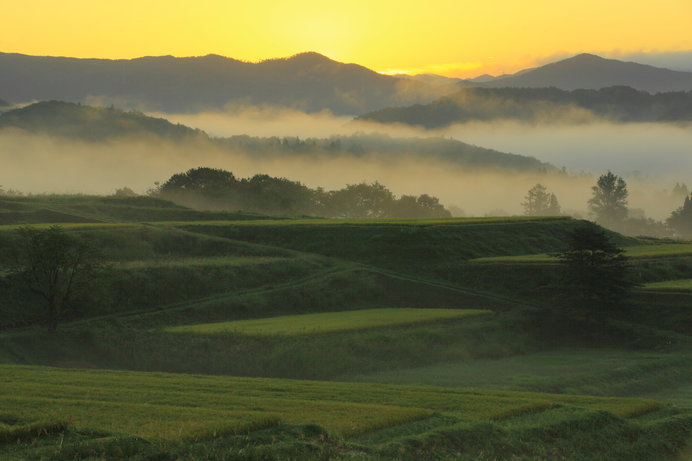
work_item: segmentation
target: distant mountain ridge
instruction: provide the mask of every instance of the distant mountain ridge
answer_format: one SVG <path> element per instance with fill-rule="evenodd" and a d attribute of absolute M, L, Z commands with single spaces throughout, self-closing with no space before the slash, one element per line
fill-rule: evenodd
<path fill-rule="evenodd" d="M 20 130 L 34 134 L 97 143 L 158 138 L 156 144 L 160 146 L 160 141 L 172 142 L 179 146 L 189 142 L 195 147 L 192 151 L 208 148 L 222 149 L 230 153 L 238 152 L 257 157 L 263 156 L 312 155 L 336 157 L 361 157 L 367 155 L 377 155 L 386 160 L 394 160 L 413 155 L 425 161 L 433 160 L 446 162 L 453 165 L 484 169 L 500 169 L 520 171 L 552 170 L 556 167 L 531 157 L 501 152 L 471 145 L 455 140 L 440 138 L 394 138 L 384 135 L 367 135 L 333 136 L 329 138 L 265 138 L 240 135 L 223 138 L 211 138 L 203 131 L 180 125 L 173 124 L 164 119 L 150 117 L 136 111 L 126 112 L 115 108 L 92 107 L 65 102 L 52 101 L 39 103 L 0 114 L 0 137 L 9 130 L 13 132 Z"/>
<path fill-rule="evenodd" d="M 12 104 L 42 100 L 59 100 L 84 103 L 113 104 L 119 107 L 134 108 L 167 112 L 195 112 L 221 109 L 228 104 L 257 104 L 283 106 L 310 112 L 327 109 L 337 114 L 357 114 L 387 106 L 403 105 L 431 100 L 441 95 L 440 90 L 421 82 L 381 75 L 360 65 L 340 63 L 312 51 L 281 59 L 272 59 L 256 63 L 245 62 L 216 55 L 179 58 L 171 56 L 147 57 L 125 60 L 87 59 L 31 56 L 19 54 L 0 53 L 0 88 Z"/>
<path fill-rule="evenodd" d="M 465 88 L 453 95 L 440 98 L 428 104 L 418 104 L 405 107 L 387 108 L 365 114 L 356 119 L 384 123 L 398 123 L 425 127 L 430 129 L 443 127 L 453 124 L 473 121 L 516 120 L 527 122 L 586 121 L 597 119 L 619 122 L 655 122 L 692 121 L 692 91 L 651 94 L 628 87 L 614 86 L 597 90 L 581 89 L 569 91 L 553 88 Z"/>
<path fill-rule="evenodd" d="M 0 128 L 14 128 L 37 134 L 45 134 L 97 142 L 115 138 L 157 136 L 178 142 L 200 138 L 209 138 L 203 131 L 178 124 L 173 124 L 166 119 L 150 117 L 135 111 L 127 112 L 110 107 L 94 107 L 58 101 L 45 101 L 12 110 L 0 115 Z"/>
<path fill-rule="evenodd" d="M 556 62 L 550 63 L 540 67 L 524 70 L 512 75 L 489 79 L 475 80 L 466 80 L 462 84 L 468 86 L 477 86 L 487 88 L 514 87 L 536 88 L 547 87 L 553 87 L 565 90 L 588 89 L 598 89 L 614 86 L 627 86 L 650 93 L 692 90 L 692 72 L 676 71 L 633 62 L 628 62 L 605 58 L 592 54 L 584 53 Z"/>

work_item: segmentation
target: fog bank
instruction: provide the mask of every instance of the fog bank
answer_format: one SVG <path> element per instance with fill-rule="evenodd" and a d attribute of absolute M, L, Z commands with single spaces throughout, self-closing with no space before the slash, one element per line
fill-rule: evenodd
<path fill-rule="evenodd" d="M 231 151 L 206 143 L 175 144 L 158 140 L 131 140 L 96 144 L 32 135 L 23 131 L 0 131 L 0 186 L 30 193 L 82 193 L 111 194 L 118 188 L 127 186 L 142 194 L 157 181 L 165 181 L 173 174 L 201 166 L 220 168 L 231 171 L 239 178 L 262 173 L 302 182 L 312 188 L 339 189 L 349 184 L 379 181 L 399 196 L 403 194 L 418 195 L 426 193 L 438 197 L 445 206 L 459 208 L 467 215 L 522 214 L 521 203 L 528 190 L 539 181 L 556 194 L 564 211 L 586 216 L 586 204 L 596 177 L 592 175 L 571 176 L 536 172 L 503 172 L 471 169 L 421 156 L 404 156 L 397 158 L 375 152 L 360 156 L 340 156 L 336 158 L 327 154 L 255 156 L 241 151 Z M 627 177 L 631 193 L 630 208 L 643 208 L 647 215 L 659 219 L 665 218 L 681 203 L 670 197 L 674 176 L 680 181 L 692 170 L 686 170 L 683 174 L 653 177 Z M 517 131 L 514 136 L 528 145 L 532 138 Z M 476 136 L 488 136 L 486 141 L 492 141 L 491 131 L 476 130 Z M 612 169 L 616 174 L 623 174 L 624 164 Z"/>

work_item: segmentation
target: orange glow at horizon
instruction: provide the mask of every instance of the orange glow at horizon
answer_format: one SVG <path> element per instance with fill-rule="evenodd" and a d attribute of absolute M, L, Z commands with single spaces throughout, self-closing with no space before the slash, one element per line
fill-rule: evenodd
<path fill-rule="evenodd" d="M 225 0 L 63 0 L 35 0 L 31 2 L 1 2 L 0 17 L 4 18 L 0 40 L 0 52 L 15 52 L 23 54 L 117 59 L 154 55 L 197 56 L 212 53 L 249 61 L 288 56 L 305 51 L 316 51 L 338 61 L 357 63 L 384 73 L 396 73 L 395 68 L 410 73 L 432 73 L 457 77 L 509 73 L 582 52 L 616 56 L 633 52 L 692 50 L 692 3 L 688 0 L 660 0 L 654 3 L 642 0 L 567 0 L 560 2 L 541 0 L 479 2 L 466 0 L 434 0 L 423 3 L 410 0 L 352 0 L 346 4 L 332 5 L 317 0 L 233 2 Z"/>

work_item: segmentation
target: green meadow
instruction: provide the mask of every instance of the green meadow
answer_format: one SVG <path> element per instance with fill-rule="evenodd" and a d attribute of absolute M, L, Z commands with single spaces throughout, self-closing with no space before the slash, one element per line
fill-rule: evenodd
<path fill-rule="evenodd" d="M 660 282 L 655 282 L 647 283 L 644 287 L 645 289 L 656 290 L 684 291 L 692 291 L 692 279 L 683 279 L 681 280 L 672 280 Z"/>
<path fill-rule="evenodd" d="M 692 354 L 603 348 L 599 349 L 571 348 L 537 352 L 494 359 L 467 360 L 393 370 L 386 370 L 364 375 L 339 377 L 348 381 L 396 384 L 486 388 L 509 390 L 577 394 L 610 395 L 645 395 L 679 404 L 684 402 L 678 395 L 687 392 L 692 382 Z"/>
<path fill-rule="evenodd" d="M 470 316 L 492 314 L 491 310 L 469 309 L 460 310 L 450 309 L 434 309 L 398 308 L 400 309 L 368 309 L 337 312 L 271 317 L 270 318 L 180 326 L 167 328 L 163 331 L 182 333 L 212 334 L 221 332 L 251 335 L 290 335 L 315 334 L 349 330 L 357 330 L 446 319 L 456 319 Z"/>
<path fill-rule="evenodd" d="M 224 438 L 229 450 L 246 448 L 249 454 L 262 445 L 260 433 L 288 427 L 314 427 L 311 431 L 341 439 L 335 457 L 346 459 L 357 454 L 386 458 L 391 451 L 409 446 L 424 449 L 421 439 L 438 437 L 445 431 L 457 432 L 462 428 L 484 444 L 500 439 L 531 454 L 540 452 L 541 432 L 536 432 L 537 425 L 551 428 L 558 435 L 567 425 L 576 437 L 583 437 L 594 423 L 614 436 L 612 453 L 622 455 L 624 438 L 643 430 L 662 430 L 676 427 L 691 419 L 685 412 L 665 410 L 659 402 L 647 399 L 598 397 L 448 388 L 204 376 L 96 370 L 76 370 L 1 365 L 0 396 L 5 424 L 0 429 L 0 439 L 10 440 L 42 427 L 43 431 L 34 436 L 33 451 L 53 459 L 61 459 L 61 453 L 88 452 L 89 443 L 102 442 L 95 452 L 114 450 L 106 441 L 138 437 L 148 443 L 130 449 L 135 455 L 156 452 L 161 456 L 178 456 L 198 450 L 201 443 Z M 22 444 L 0 445 L 0 455 L 9 456 L 28 453 Z M 328 452 L 329 439 L 323 437 L 320 442 L 311 441 L 313 455 Z M 474 455 L 476 446 L 454 445 L 458 454 Z M 300 453 L 305 436 L 290 446 L 292 453 Z M 680 439 L 668 434 L 660 443 L 681 444 Z M 57 428 L 62 441 L 58 447 L 49 445 Z M 253 436 L 260 440 L 248 445 Z"/>
<path fill-rule="evenodd" d="M 244 213 L 201 212 L 149 197 L 35 196 L 0 199 L 0 459 L 17 460 L 455 460 L 679 460 L 688 445 L 692 423 L 690 286 L 692 245 L 638 239 L 608 233 L 633 259 L 633 274 L 642 287 L 634 291 L 625 316 L 577 331 L 556 327 L 552 315 L 561 308 L 559 262 L 547 255 L 565 250 L 570 232 L 592 223 L 566 218 L 480 218 L 361 220 L 280 218 Z M 23 289 L 9 270 L 18 226 L 30 224 L 42 229 L 58 223 L 68 234 L 99 249 L 105 268 L 73 302 L 54 333 L 43 327 L 44 308 L 39 296 Z"/>

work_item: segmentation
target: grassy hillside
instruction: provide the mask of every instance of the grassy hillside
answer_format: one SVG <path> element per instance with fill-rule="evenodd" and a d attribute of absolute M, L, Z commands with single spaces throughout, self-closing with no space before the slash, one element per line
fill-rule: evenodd
<path fill-rule="evenodd" d="M 559 251 L 565 248 L 565 237 L 573 229 L 587 223 L 567 218 L 517 218 L 456 218 L 444 220 L 380 220 L 376 221 L 344 220 L 309 220 L 278 222 L 213 223 L 203 225 L 190 223 L 181 226 L 189 231 L 320 254 L 405 271 L 422 271 L 447 262 L 487 256 L 514 255 L 552 251 Z M 636 240 L 618 237 L 622 244 L 633 244 Z"/>
<path fill-rule="evenodd" d="M 624 255 L 632 259 L 646 259 L 665 258 L 679 256 L 692 256 L 692 244 L 688 243 L 671 243 L 673 244 L 639 245 L 626 247 Z M 505 256 L 476 258 L 473 262 L 518 263 L 554 263 L 558 260 L 553 256 L 546 254 L 526 254 L 528 255 Z"/>
<path fill-rule="evenodd" d="M 54 223 L 133 222 L 208 220 L 223 219 L 261 219 L 265 217 L 256 214 L 197 211 L 178 205 L 166 200 L 145 196 L 122 197 L 118 196 L 82 196 L 39 195 L 35 196 L 19 197 L 0 196 L 0 225 Z"/>
<path fill-rule="evenodd" d="M 680 405 L 689 405 L 689 401 L 677 397 L 679 393 L 692 391 L 692 355 L 685 353 L 676 353 L 652 351 L 623 350 L 608 348 L 564 348 L 495 359 L 449 362 L 418 367 L 383 371 L 367 374 L 340 377 L 339 380 L 396 384 L 485 388 L 506 390 L 618 396 L 648 395 Z"/>
<path fill-rule="evenodd" d="M 169 221 L 65 223 L 65 232 L 100 249 L 109 269 L 52 334 L 40 327 L 41 303 L 14 284 L 11 274 L 0 277 L 0 364 L 0 418 L 0 458 L 15 459 L 445 459 L 591 460 L 596 452 L 603 459 L 674 459 L 690 433 L 689 390 L 689 291 L 637 290 L 628 316 L 603 325 L 597 334 L 569 335 L 541 330 L 545 307 L 554 302 L 559 272 L 553 262 L 528 262 L 514 257 L 563 250 L 568 233 L 589 223 L 565 218 L 483 218 L 436 220 L 185 220 L 184 214 Z M 692 267 L 684 246 L 637 246 L 642 242 L 613 234 L 620 244 L 645 257 L 635 259 L 638 278 L 660 282 L 686 278 Z M 73 211 L 84 204 L 95 217 L 97 203 L 104 222 L 121 203 L 53 199 L 52 203 Z M 0 226 L 0 269 L 7 268 L 17 225 Z M 292 379 L 377 381 L 447 388 L 285 380 Z M 584 397 L 588 395 L 656 397 L 681 406 L 673 408 L 651 400 Z M 107 372 L 16 366 L 21 364 L 124 370 Z M 160 207 L 183 213 L 188 211 L 161 202 Z M 159 202 L 137 202 L 136 207 L 159 206 Z M 165 372 L 236 376 L 169 375 Z M 473 258 L 508 257 L 480 263 Z M 465 315 L 491 310 L 493 315 Z"/>
<path fill-rule="evenodd" d="M 158 453 L 158 458 L 190 457 L 205 447 L 208 459 L 220 459 L 222 453 L 274 459 L 338 459 L 365 456 L 369 459 L 419 459 L 433 455 L 461 459 L 497 458 L 509 453 L 520 453 L 528 460 L 549 451 L 565 459 L 587 459 L 596 445 L 605 459 L 666 459 L 684 444 L 687 425 L 692 417 L 688 411 L 663 408 L 656 401 L 426 387 L 403 387 L 378 385 L 172 375 L 4 366 L 0 397 L 4 413 L 0 434 L 0 453 L 8 457 L 42 456 L 56 459 L 121 456 L 125 450 L 130 458 Z M 53 441 L 59 436 L 62 440 L 57 448 Z M 119 417 L 126 411 L 129 418 Z"/>
<path fill-rule="evenodd" d="M 474 309 L 434 309 L 399 308 L 397 309 L 365 309 L 361 310 L 287 316 L 278 316 L 270 318 L 190 325 L 175 327 L 169 327 L 165 331 L 181 333 L 195 333 L 208 334 L 229 332 L 238 334 L 270 336 L 277 335 L 294 335 L 327 333 L 336 331 L 357 330 L 404 324 L 409 324 L 442 319 L 451 319 L 477 315 L 489 315 L 493 311 Z"/>
<path fill-rule="evenodd" d="M 683 279 L 679 280 L 672 280 L 661 282 L 654 282 L 646 284 L 645 288 L 649 290 L 679 291 L 687 292 L 688 291 L 692 291 L 692 279 Z"/>

